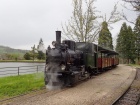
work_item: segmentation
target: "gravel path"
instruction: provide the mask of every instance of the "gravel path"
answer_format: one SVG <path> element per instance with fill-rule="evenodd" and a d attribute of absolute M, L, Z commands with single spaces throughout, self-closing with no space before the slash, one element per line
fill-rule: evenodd
<path fill-rule="evenodd" d="M 93 77 L 93 78 L 83 82 L 71 88 L 66 89 L 62 90 L 64 91 L 58 90 L 54 92 L 47 92 L 33 97 L 27 98 L 22 99 L 22 97 L 19 99 L 8 104 L 6 105 L 110 105 L 117 97 L 123 93 L 126 88 L 130 85 L 133 80 L 135 76 L 136 70 L 129 66 L 121 65 L 118 66 L 118 67 L 114 69 L 100 75 Z"/>

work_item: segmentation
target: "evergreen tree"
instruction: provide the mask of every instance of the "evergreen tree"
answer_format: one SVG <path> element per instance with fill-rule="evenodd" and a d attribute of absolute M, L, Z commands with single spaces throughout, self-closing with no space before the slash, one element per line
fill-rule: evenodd
<path fill-rule="evenodd" d="M 136 21 L 134 29 L 134 33 L 136 36 L 136 54 L 139 64 L 140 62 L 140 16 L 138 16 L 136 20 Z"/>
<path fill-rule="evenodd" d="M 40 38 L 39 43 L 37 47 L 37 50 L 40 51 L 44 52 L 45 54 L 45 49 L 44 44 L 42 38 Z"/>
<path fill-rule="evenodd" d="M 42 38 L 40 38 L 39 43 L 37 47 L 38 50 L 40 47 L 40 46 L 44 45 Z"/>
<path fill-rule="evenodd" d="M 37 53 L 37 49 L 36 48 L 34 44 L 34 46 L 30 48 L 33 50 L 30 51 L 31 57 L 33 58 L 33 62 L 35 59 L 37 54 L 35 53 Z"/>
<path fill-rule="evenodd" d="M 98 44 L 103 47 L 113 50 L 112 37 L 112 36 L 108 28 L 108 25 L 106 21 L 105 20 L 102 24 L 102 28 L 99 34 Z"/>
<path fill-rule="evenodd" d="M 131 63 L 135 63 L 134 59 L 136 58 L 136 52 L 135 54 L 136 50 L 135 44 L 136 38 L 134 32 L 133 32 L 131 27 L 129 25 L 128 28 L 128 32 L 127 37 L 128 35 L 126 48 L 128 52 L 126 53 L 128 61 L 130 58 L 131 62 Z"/>
<path fill-rule="evenodd" d="M 121 29 L 120 28 L 120 33 L 118 35 L 116 49 L 116 51 L 119 53 L 120 57 L 124 59 L 125 58 L 125 54 L 124 54 L 126 49 L 125 48 L 125 43 L 126 37 L 125 39 L 127 32 L 127 27 L 126 23 L 123 23 Z"/>
<path fill-rule="evenodd" d="M 120 32 L 117 39 L 116 51 L 119 53 L 120 57 L 127 60 L 127 62 L 128 64 L 130 59 L 132 63 L 134 63 L 135 55 L 135 36 L 133 32 L 131 27 L 126 25 L 126 23 L 123 23 L 121 28 L 120 31 Z"/>
<path fill-rule="evenodd" d="M 37 47 L 38 53 L 37 57 L 39 60 L 44 59 L 45 59 L 45 53 L 44 55 L 45 50 L 44 45 L 42 38 L 40 38 L 39 43 Z"/>

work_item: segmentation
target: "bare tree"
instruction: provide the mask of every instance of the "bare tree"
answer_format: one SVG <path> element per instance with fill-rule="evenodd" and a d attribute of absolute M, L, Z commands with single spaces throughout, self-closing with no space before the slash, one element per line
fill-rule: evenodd
<path fill-rule="evenodd" d="M 62 24 L 63 34 L 68 38 L 75 41 L 82 42 L 93 42 L 97 41 L 98 35 L 100 31 L 102 26 L 102 22 L 99 22 L 99 19 L 104 18 L 103 16 L 97 16 L 96 13 L 98 12 L 93 5 L 94 5 L 95 1 L 96 0 L 73 0 L 73 13 L 71 18 L 68 22 L 63 25 Z M 108 20 L 106 21 L 108 25 L 116 22 L 120 20 L 119 13 L 117 11 L 117 4 L 115 4 L 113 11 L 112 11 L 110 16 Z"/>
<path fill-rule="evenodd" d="M 120 12 L 118 11 L 117 10 L 118 3 L 117 2 L 114 6 L 113 10 L 111 11 L 110 16 L 107 21 L 105 20 L 108 24 L 109 25 L 113 24 L 121 20 L 122 19 L 121 16 Z"/>
<path fill-rule="evenodd" d="M 140 0 L 122 0 L 124 1 L 131 4 L 135 11 L 140 12 Z"/>
<path fill-rule="evenodd" d="M 140 14 L 140 0 L 121 0 L 125 2 L 125 3 L 123 6 L 125 8 L 128 10 L 132 11 L 136 11 L 138 14 L 139 16 Z M 125 13 L 123 11 L 121 15 L 123 19 L 132 24 L 135 24 L 135 21 L 133 20 L 129 20 Z M 128 3 L 131 4 L 131 5 L 133 9 L 130 9 L 125 5 L 127 3 L 128 5 Z"/>
<path fill-rule="evenodd" d="M 95 14 L 96 10 L 95 12 L 95 7 L 93 7 L 93 5 L 95 1 L 96 0 L 85 0 L 84 5 L 82 0 L 73 0 L 73 14 L 71 18 L 68 22 L 68 24 L 65 24 L 65 29 L 63 25 L 62 27 L 63 29 L 63 33 L 70 39 L 77 41 L 91 42 L 94 41 L 98 33 L 99 29 L 98 27 L 99 27 L 96 20 L 97 18 L 97 16 Z"/>
<path fill-rule="evenodd" d="M 107 18 L 105 14 L 105 16 L 102 16 L 103 21 L 101 22 L 104 23 L 102 22 L 106 22 L 109 28 L 112 29 L 114 27 L 111 27 L 111 25 L 121 20 L 122 20 L 122 15 L 118 10 L 117 12 L 118 3 L 118 1 L 114 6 L 114 7 L 109 16 L 109 18 Z"/>

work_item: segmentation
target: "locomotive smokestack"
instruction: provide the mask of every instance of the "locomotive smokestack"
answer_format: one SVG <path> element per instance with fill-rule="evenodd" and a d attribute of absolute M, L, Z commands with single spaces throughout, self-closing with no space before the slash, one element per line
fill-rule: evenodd
<path fill-rule="evenodd" d="M 56 31 L 56 41 L 59 45 L 61 42 L 61 31 Z"/>

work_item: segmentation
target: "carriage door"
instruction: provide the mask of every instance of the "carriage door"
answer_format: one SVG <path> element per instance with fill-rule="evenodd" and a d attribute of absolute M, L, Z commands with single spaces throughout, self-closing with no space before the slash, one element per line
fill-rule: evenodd
<path fill-rule="evenodd" d="M 97 62 L 98 58 L 98 54 L 96 53 L 94 53 L 94 59 L 95 63 L 94 61 L 95 67 L 97 67 L 98 63 L 97 64 L 98 60 Z"/>

